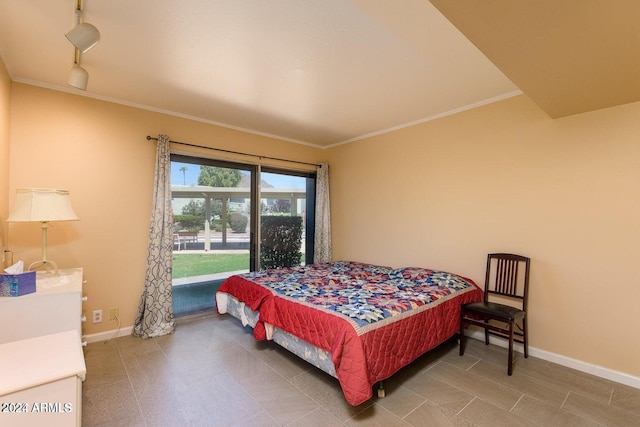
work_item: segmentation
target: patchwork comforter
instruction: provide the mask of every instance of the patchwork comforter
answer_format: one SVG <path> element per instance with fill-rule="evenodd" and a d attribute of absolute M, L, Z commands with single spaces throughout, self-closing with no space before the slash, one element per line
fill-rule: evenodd
<path fill-rule="evenodd" d="M 397 269 L 354 262 L 336 262 L 254 272 L 230 277 L 221 286 L 218 292 L 228 294 L 243 302 L 254 311 L 259 311 L 259 317 L 254 329 L 254 337 L 259 340 L 267 339 L 269 328 L 275 326 L 329 352 L 346 400 L 353 405 L 361 404 L 371 397 L 374 383 L 389 377 L 427 351 L 447 340 L 458 331 L 460 305 L 482 300 L 482 291 L 473 281 L 450 273 L 420 268 L 405 268 Z"/>

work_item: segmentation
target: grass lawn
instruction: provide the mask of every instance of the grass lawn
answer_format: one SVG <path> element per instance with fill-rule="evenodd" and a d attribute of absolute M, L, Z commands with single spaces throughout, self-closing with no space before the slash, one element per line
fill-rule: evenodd
<path fill-rule="evenodd" d="M 244 270 L 249 270 L 249 253 L 241 254 L 185 254 L 173 253 L 173 278 L 176 279 L 193 276 L 205 275 L 231 271 Z"/>

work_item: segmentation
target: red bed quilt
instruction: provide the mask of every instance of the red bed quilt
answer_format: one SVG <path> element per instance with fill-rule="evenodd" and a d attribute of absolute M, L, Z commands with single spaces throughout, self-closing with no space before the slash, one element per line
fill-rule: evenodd
<path fill-rule="evenodd" d="M 221 286 L 219 292 L 228 293 L 260 313 L 254 332 L 255 339 L 266 339 L 265 324 L 273 325 L 331 353 L 333 363 L 346 400 L 353 405 L 361 404 L 372 396 L 372 388 L 375 383 L 389 377 L 424 353 L 445 341 L 459 330 L 460 305 L 482 300 L 482 291 L 473 281 L 450 273 L 420 268 L 406 268 L 396 269 L 353 262 L 336 262 L 262 271 L 229 277 Z"/>

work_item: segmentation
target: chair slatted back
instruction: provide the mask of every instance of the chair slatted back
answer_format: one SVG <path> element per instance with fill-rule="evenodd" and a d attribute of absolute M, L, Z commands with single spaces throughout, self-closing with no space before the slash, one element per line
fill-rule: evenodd
<path fill-rule="evenodd" d="M 503 253 L 488 254 L 485 284 L 485 301 L 488 301 L 489 295 L 492 294 L 514 299 L 521 300 L 522 304 L 522 309 L 526 311 L 527 297 L 527 292 L 529 281 L 529 270 L 530 262 L 529 258 L 519 255 Z"/>
<path fill-rule="evenodd" d="M 518 261 L 511 259 L 497 258 L 496 285 L 496 292 L 511 296 L 516 296 L 517 285 Z"/>

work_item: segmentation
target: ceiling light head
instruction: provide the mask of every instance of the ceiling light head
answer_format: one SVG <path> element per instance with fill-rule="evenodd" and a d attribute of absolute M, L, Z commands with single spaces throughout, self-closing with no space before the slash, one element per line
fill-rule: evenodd
<path fill-rule="evenodd" d="M 100 41 L 100 33 L 96 27 L 91 24 L 83 22 L 79 24 L 72 30 L 65 34 L 67 38 L 81 53 L 85 53 Z"/>
<path fill-rule="evenodd" d="M 89 76 L 87 71 L 78 65 L 76 64 L 71 68 L 69 76 L 68 84 L 74 87 L 82 90 L 86 90 Z"/>

